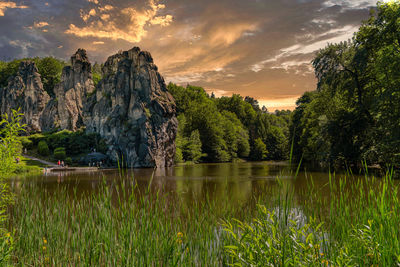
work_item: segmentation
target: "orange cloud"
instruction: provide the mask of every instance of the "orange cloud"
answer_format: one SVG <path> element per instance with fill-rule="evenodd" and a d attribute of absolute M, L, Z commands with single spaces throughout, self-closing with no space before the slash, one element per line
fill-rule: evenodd
<path fill-rule="evenodd" d="M 35 22 L 34 25 L 35 28 L 42 28 L 47 26 L 50 24 L 47 22 L 42 21 L 44 22 Z"/>
<path fill-rule="evenodd" d="M 16 3 L 12 2 L 8 2 L 0 1 L 0 16 L 4 16 L 4 13 L 6 9 L 12 8 L 25 9 L 29 7 L 27 6 L 18 6 Z"/>
<path fill-rule="evenodd" d="M 81 37 L 89 37 L 106 38 L 114 40 L 118 40 L 119 39 L 134 43 L 140 42 L 147 33 L 146 26 L 154 25 L 167 26 L 172 22 L 173 18 L 171 15 L 157 16 L 157 15 L 160 10 L 165 8 L 166 5 L 158 4 L 153 0 L 148 1 L 148 7 L 142 10 L 138 10 L 132 7 L 125 8 L 116 12 L 115 14 L 104 14 L 105 12 L 113 10 L 113 6 L 109 5 L 98 8 L 100 14 L 97 13 L 95 9 L 92 9 L 86 14 L 82 12 L 81 17 L 87 24 L 87 26 L 79 27 L 74 24 L 70 24 L 68 29 L 65 33 Z M 125 27 L 121 27 L 120 22 L 126 20 L 129 22 Z M 96 17 L 96 14 L 100 16 L 88 23 L 89 18 Z M 107 21 L 107 23 L 104 23 L 100 20 Z"/>

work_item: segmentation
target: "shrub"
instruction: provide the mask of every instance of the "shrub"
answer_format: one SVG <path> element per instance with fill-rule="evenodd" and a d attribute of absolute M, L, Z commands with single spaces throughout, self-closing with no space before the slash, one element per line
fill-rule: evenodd
<path fill-rule="evenodd" d="M 29 149 L 29 150 L 33 148 L 33 142 L 27 137 L 21 137 L 20 141 L 21 141 L 23 148 Z"/>
<path fill-rule="evenodd" d="M 49 153 L 49 149 L 47 143 L 43 140 L 38 143 L 38 153 L 43 156 L 47 156 L 51 153 Z"/>
<path fill-rule="evenodd" d="M 66 164 L 68 165 L 72 165 L 72 161 L 73 162 L 71 157 L 67 157 L 65 160 Z"/>
<path fill-rule="evenodd" d="M 65 148 L 63 147 L 59 147 L 55 149 L 53 154 L 55 159 L 60 160 L 64 160 L 66 159 L 66 155 Z"/>
<path fill-rule="evenodd" d="M 42 134 L 34 134 L 32 135 L 31 135 L 27 138 L 30 138 L 28 139 L 32 141 L 33 145 L 33 146 L 37 146 L 40 141 L 44 140 L 45 136 Z"/>

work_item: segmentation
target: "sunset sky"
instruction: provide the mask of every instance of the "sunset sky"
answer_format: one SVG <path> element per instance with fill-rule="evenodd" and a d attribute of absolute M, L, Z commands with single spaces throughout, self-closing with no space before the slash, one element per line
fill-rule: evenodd
<path fill-rule="evenodd" d="M 294 108 L 296 99 L 304 92 L 315 89 L 316 83 L 310 62 L 315 52 L 327 44 L 349 39 L 360 25 L 361 21 L 368 18 L 371 7 L 377 5 L 375 0 L 192 0 L 50 0 L 4 1 L 0 0 L 0 60 L 8 60 L 21 57 L 52 56 L 66 60 L 79 48 L 85 48 L 88 52 L 91 62 L 104 62 L 107 57 L 121 50 L 126 50 L 136 46 L 151 53 L 156 64 L 167 82 L 171 81 L 183 85 L 188 83 L 205 87 L 209 93 L 213 91 L 218 96 L 238 93 L 244 96 L 248 95 L 258 99 L 261 105 L 265 105 L 269 110 Z"/>

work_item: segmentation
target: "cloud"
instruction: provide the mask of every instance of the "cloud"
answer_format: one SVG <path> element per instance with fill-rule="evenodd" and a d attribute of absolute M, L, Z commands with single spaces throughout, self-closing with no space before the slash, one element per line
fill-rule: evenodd
<path fill-rule="evenodd" d="M 5 11 L 10 8 L 17 9 L 25 9 L 29 7 L 27 6 L 22 5 L 20 6 L 13 2 L 10 2 L 0 1 L 0 16 L 4 16 L 5 15 Z"/>
<path fill-rule="evenodd" d="M 47 26 L 50 24 L 47 22 L 44 21 L 40 22 L 35 22 L 33 27 L 38 28 L 42 28 Z"/>
<path fill-rule="evenodd" d="M 335 42 L 349 39 L 362 21 L 368 18 L 370 6 L 375 4 L 373 0 L 280 0 L 272 1 L 250 0 L 204 0 L 200 1 L 190 0 L 159 1 L 139 0 L 70 0 L 66 1 L 54 0 L 0 0 L 0 61 L 27 56 L 53 56 L 67 60 L 79 48 L 87 48 L 91 62 L 104 62 L 108 56 L 120 50 L 126 50 L 136 46 L 151 53 L 158 68 L 167 81 L 172 81 L 184 85 L 188 83 L 205 87 L 209 92 L 218 90 L 221 95 L 228 95 L 238 93 L 244 96 L 248 95 L 259 99 L 280 102 L 287 106 L 290 100 L 295 107 L 295 97 L 308 90 L 314 90 L 316 82 L 310 62 L 318 49 L 324 47 L 327 42 Z M 24 17 L 18 15 L 22 12 L 18 8 L 23 3 L 29 3 L 29 9 L 23 12 Z"/>
<path fill-rule="evenodd" d="M 167 26 L 171 23 L 173 19 L 172 15 L 158 16 L 159 11 L 165 8 L 165 5 L 159 4 L 154 0 L 150 0 L 144 9 L 140 9 L 133 7 L 127 7 L 119 10 L 112 14 L 103 14 L 106 12 L 113 10 L 114 6 L 108 5 L 97 8 L 101 14 L 97 17 L 98 14 L 95 9 L 91 9 L 88 13 L 82 12 L 81 16 L 86 25 L 87 26 L 79 27 L 74 24 L 70 24 L 68 29 L 64 32 L 79 37 L 89 37 L 104 38 L 114 40 L 123 40 L 132 43 L 140 42 L 147 33 L 146 27 L 153 25 Z M 120 24 L 121 20 L 127 22 L 125 26 Z M 89 22 L 88 22 L 91 17 L 94 18 Z M 104 20 L 108 23 L 103 23 Z"/>

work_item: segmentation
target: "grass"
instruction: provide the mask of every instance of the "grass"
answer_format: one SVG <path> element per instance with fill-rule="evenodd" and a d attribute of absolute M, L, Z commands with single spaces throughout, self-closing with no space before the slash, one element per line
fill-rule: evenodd
<path fill-rule="evenodd" d="M 332 174 L 328 183 L 321 188 L 314 187 L 312 177 L 309 178 L 309 186 L 300 197 L 295 198 L 293 186 L 278 180 L 279 186 L 276 192 L 266 192 L 266 198 L 254 200 L 258 207 L 254 210 L 251 205 L 239 208 L 228 201 L 216 201 L 209 197 L 202 201 L 185 202 L 177 196 L 155 192 L 141 191 L 132 184 L 132 178 L 120 184 L 103 184 L 94 194 L 78 194 L 76 188 L 59 187 L 55 192 L 49 192 L 27 183 L 20 188 L 10 213 L 8 227 L 13 233 L 14 243 L 10 265 L 85 266 L 294 266 L 396 266 L 400 264 L 400 220 L 399 189 L 390 172 L 385 177 L 378 179 L 367 176 L 363 179 L 357 179 L 349 175 L 337 179 Z"/>

